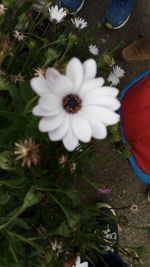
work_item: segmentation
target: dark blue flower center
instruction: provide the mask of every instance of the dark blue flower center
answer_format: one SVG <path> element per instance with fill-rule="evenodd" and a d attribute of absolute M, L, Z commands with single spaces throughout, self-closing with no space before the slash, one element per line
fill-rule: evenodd
<path fill-rule="evenodd" d="M 82 106 L 81 104 L 82 102 L 78 95 L 74 94 L 70 94 L 66 96 L 63 99 L 63 106 L 66 111 L 66 112 L 71 113 L 76 113 L 80 110 Z"/>

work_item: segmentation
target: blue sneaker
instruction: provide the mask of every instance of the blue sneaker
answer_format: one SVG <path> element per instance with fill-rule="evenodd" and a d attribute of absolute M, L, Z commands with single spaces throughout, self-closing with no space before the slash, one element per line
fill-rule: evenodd
<path fill-rule="evenodd" d="M 106 27 L 110 29 L 116 29 L 120 28 L 125 25 L 125 24 L 128 20 L 130 16 L 134 6 L 136 0 L 111 0 L 109 5 L 106 11 L 105 24 Z"/>
<path fill-rule="evenodd" d="M 85 1 L 86 0 L 60 0 L 60 6 L 64 8 L 67 8 L 69 10 L 69 14 L 72 14 L 79 11 L 82 7 Z"/>

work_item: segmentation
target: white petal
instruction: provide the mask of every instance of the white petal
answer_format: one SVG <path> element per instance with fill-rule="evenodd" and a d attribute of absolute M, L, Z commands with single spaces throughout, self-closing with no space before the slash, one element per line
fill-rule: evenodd
<path fill-rule="evenodd" d="M 80 267 L 88 267 L 88 262 L 84 262 L 80 264 Z"/>
<path fill-rule="evenodd" d="M 51 88 L 52 90 L 55 85 L 55 81 L 59 78 L 60 74 L 56 69 L 52 68 L 49 68 L 46 70 L 46 74 L 45 74 L 47 82 L 50 88 Z"/>
<path fill-rule="evenodd" d="M 67 65 L 66 72 L 67 77 L 69 77 L 73 83 L 73 91 L 71 92 L 77 92 L 77 91 L 80 87 L 83 81 L 83 68 L 82 64 L 78 58 L 72 58 Z"/>
<path fill-rule="evenodd" d="M 120 105 L 120 102 L 115 98 L 111 96 L 109 96 L 101 95 L 100 92 L 96 92 L 99 90 L 94 90 L 88 94 L 85 98 L 84 100 L 84 104 L 89 105 L 99 105 L 105 107 L 107 107 L 114 111 L 118 109 L 119 109 Z"/>
<path fill-rule="evenodd" d="M 60 125 L 59 128 L 55 129 L 55 130 L 48 133 L 49 137 L 52 141 L 57 141 L 62 139 L 66 134 L 69 129 L 70 122 L 69 118 L 69 114 L 68 117 L 67 115 L 63 123 L 63 124 Z"/>
<path fill-rule="evenodd" d="M 78 139 L 73 132 L 72 129 L 70 129 L 63 138 L 63 143 L 65 147 L 68 151 L 73 151 L 78 145 Z"/>
<path fill-rule="evenodd" d="M 56 109 L 61 107 L 62 105 L 61 99 L 56 96 L 57 95 L 51 94 L 46 94 L 42 96 L 41 96 L 39 100 L 39 105 L 41 105 L 41 107 L 45 109 L 50 110 Z"/>
<path fill-rule="evenodd" d="M 84 81 L 87 80 L 95 78 L 97 70 L 96 61 L 93 59 L 86 59 L 88 60 L 84 61 L 83 65 L 84 71 Z"/>
<path fill-rule="evenodd" d="M 80 264 L 81 260 L 80 256 L 77 256 L 76 260 L 76 264 Z"/>
<path fill-rule="evenodd" d="M 69 78 L 64 75 L 61 75 L 58 71 L 53 68 L 48 68 L 46 72 L 46 76 L 47 82 L 49 85 L 49 86 L 51 89 L 55 94 L 60 96 L 63 97 L 72 92 L 72 82 Z"/>
<path fill-rule="evenodd" d="M 88 120 L 91 126 L 92 130 L 92 136 L 97 139 L 102 139 L 106 138 L 107 134 L 107 130 L 106 127 L 97 116 L 94 116 L 89 113 L 84 112 L 82 113 L 84 117 Z"/>
<path fill-rule="evenodd" d="M 115 97 L 118 95 L 119 91 L 118 89 L 110 86 L 104 86 L 98 89 L 102 95 L 111 95 Z"/>
<path fill-rule="evenodd" d="M 47 132 L 52 131 L 56 129 L 64 122 L 65 118 L 65 112 L 64 112 L 60 113 L 60 114 L 53 117 L 44 117 L 40 120 L 39 125 L 39 130 L 42 132 Z"/>
<path fill-rule="evenodd" d="M 94 115 L 94 116 L 98 116 L 103 123 L 107 126 L 109 125 L 113 125 L 119 122 L 120 116 L 116 113 L 112 111 L 107 108 L 94 106 L 87 106 L 83 108 L 84 112 L 87 112 Z"/>
<path fill-rule="evenodd" d="M 72 117 L 72 127 L 73 131 L 77 138 L 83 142 L 89 142 L 91 138 L 91 134 L 92 134 L 91 128 L 88 122 L 85 118 L 81 117 L 81 115 L 79 114 Z"/>
<path fill-rule="evenodd" d="M 37 116 L 52 116 L 56 115 L 62 111 L 62 108 L 60 107 L 57 108 L 52 110 L 46 110 L 39 105 L 38 105 L 34 107 L 32 111 L 33 114 Z"/>
<path fill-rule="evenodd" d="M 40 96 L 42 96 L 42 95 L 50 92 L 50 89 L 47 83 L 45 78 L 43 77 L 34 77 L 36 78 L 32 78 L 30 82 L 30 84 L 34 91 Z"/>
<path fill-rule="evenodd" d="M 97 78 L 85 81 L 82 86 L 80 90 L 80 96 L 83 97 L 88 93 L 93 90 L 98 88 L 100 91 L 100 87 L 104 84 L 104 80 L 101 76 L 100 78 Z"/>

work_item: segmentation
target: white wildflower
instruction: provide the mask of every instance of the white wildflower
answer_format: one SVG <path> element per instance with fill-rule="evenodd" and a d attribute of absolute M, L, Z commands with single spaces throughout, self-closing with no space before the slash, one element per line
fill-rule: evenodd
<path fill-rule="evenodd" d="M 5 14 L 5 10 L 7 10 L 7 8 L 2 4 L 0 4 L 0 16 L 4 15 Z"/>
<path fill-rule="evenodd" d="M 26 78 L 19 73 L 18 75 L 11 75 L 11 80 L 16 83 L 17 82 L 23 82 L 25 79 Z"/>
<path fill-rule="evenodd" d="M 67 12 L 62 8 L 60 8 L 59 10 L 58 5 L 54 5 L 56 6 L 52 6 L 48 8 L 50 16 L 49 20 L 56 23 L 59 23 L 63 21 L 67 14 Z"/>
<path fill-rule="evenodd" d="M 72 173 L 76 170 L 77 164 L 78 163 L 73 162 L 70 164 L 70 170 L 72 174 L 74 174 Z"/>
<path fill-rule="evenodd" d="M 120 78 L 124 77 L 125 71 L 119 66 L 117 65 L 113 67 L 113 74 L 119 78 Z"/>
<path fill-rule="evenodd" d="M 42 132 L 48 132 L 50 140 L 55 141 L 61 140 L 67 150 L 72 151 L 79 145 L 79 141 L 87 143 L 91 140 L 92 137 L 99 139 L 104 139 L 107 135 L 107 126 L 116 124 L 119 120 L 119 115 L 113 111 L 117 110 L 120 106 L 120 102 L 116 99 L 118 93 L 118 89 L 107 86 L 103 86 L 105 80 L 101 77 L 96 78 L 97 67 L 95 59 L 88 59 L 83 63 L 77 58 L 72 58 L 68 63 L 66 67 L 66 74 L 64 75 L 60 74 L 55 68 L 49 68 L 46 70 L 45 77 L 34 77 L 31 81 L 31 85 L 34 91 L 40 96 L 37 104 L 32 111 L 34 115 L 41 116 L 42 118 L 39 123 L 39 130 Z"/>
<path fill-rule="evenodd" d="M 18 40 L 19 41 L 23 41 L 25 37 L 25 35 L 24 35 L 20 32 L 17 30 L 16 29 L 13 33 L 14 38 Z"/>
<path fill-rule="evenodd" d="M 90 53 L 94 55 L 98 55 L 99 54 L 99 50 L 97 46 L 96 45 L 92 45 L 92 43 L 89 47 L 89 49 Z"/>
<path fill-rule="evenodd" d="M 58 162 L 61 166 L 62 163 L 62 165 L 66 163 L 68 159 L 67 156 L 66 156 L 63 154 L 59 157 Z"/>
<path fill-rule="evenodd" d="M 51 249 L 56 252 L 56 254 L 58 257 L 60 253 L 61 254 L 63 251 L 62 247 L 63 249 L 63 242 L 58 243 L 58 242 L 56 239 L 53 243 L 51 240 L 50 245 L 51 243 Z"/>
<path fill-rule="evenodd" d="M 75 27 L 79 29 L 82 29 L 88 26 L 87 22 L 83 19 L 78 17 L 78 18 L 71 19 L 72 22 Z"/>
<path fill-rule="evenodd" d="M 113 72 L 111 72 L 107 79 L 108 81 L 111 85 L 112 86 L 117 86 L 119 84 L 120 80 Z"/>

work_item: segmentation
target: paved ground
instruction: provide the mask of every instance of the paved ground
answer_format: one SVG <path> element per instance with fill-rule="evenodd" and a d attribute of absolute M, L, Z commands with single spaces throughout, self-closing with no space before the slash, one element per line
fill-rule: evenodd
<path fill-rule="evenodd" d="M 96 150 L 95 154 L 97 157 L 96 163 L 93 167 L 94 180 L 100 183 L 100 184 L 104 182 L 112 191 L 108 197 L 108 201 L 116 208 L 128 206 L 135 204 L 139 206 L 139 211 L 136 213 L 131 212 L 130 208 L 121 209 L 117 209 L 117 213 L 120 215 L 126 215 L 129 224 L 120 231 L 120 245 L 131 247 L 143 246 L 147 248 L 147 252 L 143 259 L 143 267 L 150 267 L 150 235 L 145 231 L 136 229 L 135 226 L 150 226 L 150 205 L 146 198 L 146 194 L 147 190 L 150 185 L 144 183 L 133 173 L 127 161 L 119 158 L 113 160 L 101 161 L 101 156 L 110 153 L 113 157 L 114 153 L 112 146 L 108 145 L 103 145 L 99 142 L 96 142 Z M 114 47 L 115 47 L 120 40 L 124 40 L 127 44 L 142 37 L 150 36 L 150 1 L 146 0 L 139 0 L 136 4 L 135 8 L 131 17 L 127 24 L 121 29 L 113 31 L 107 29 L 103 26 L 100 30 L 95 30 L 93 34 L 96 36 L 98 45 L 101 53 Z M 98 21 L 102 22 L 105 14 L 105 10 L 109 1 L 105 0 L 87 0 L 83 8 L 79 14 L 88 21 L 89 27 L 96 26 Z M 150 62 L 135 64 L 126 64 L 121 61 L 119 50 L 115 55 L 116 62 L 124 68 L 126 72 L 126 74 L 123 80 L 123 85 L 125 85 L 137 75 L 144 71 L 148 67 L 150 67 Z M 105 39 L 107 42 L 103 44 L 101 39 Z M 129 267 L 133 266 L 129 262 Z"/>

